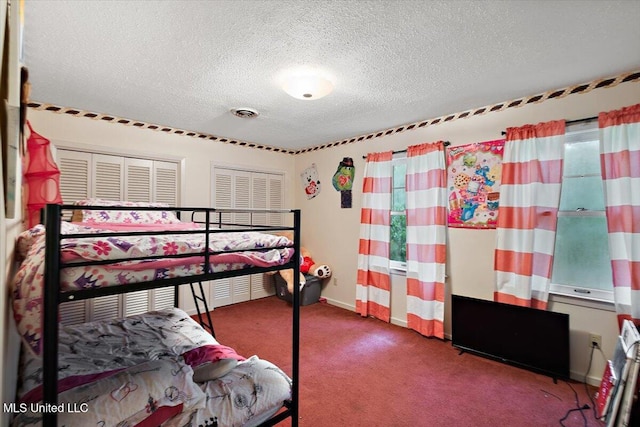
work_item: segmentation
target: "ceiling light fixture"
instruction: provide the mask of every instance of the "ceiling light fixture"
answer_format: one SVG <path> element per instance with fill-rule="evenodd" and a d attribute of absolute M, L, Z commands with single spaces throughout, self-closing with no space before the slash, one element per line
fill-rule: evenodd
<path fill-rule="evenodd" d="M 303 71 L 293 72 L 283 79 L 284 80 L 282 86 L 286 93 L 295 98 L 303 100 L 314 100 L 322 98 L 332 92 L 334 85 L 330 79 L 313 70 L 305 70 Z"/>

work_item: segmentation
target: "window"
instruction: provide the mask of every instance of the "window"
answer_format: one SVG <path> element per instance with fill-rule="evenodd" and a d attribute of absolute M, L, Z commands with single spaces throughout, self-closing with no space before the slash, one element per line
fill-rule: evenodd
<path fill-rule="evenodd" d="M 393 167 L 392 199 L 390 233 L 390 268 L 398 270 L 406 270 L 406 214 L 405 207 L 406 195 L 405 188 L 406 166 L 406 155 L 403 153 L 399 154 L 394 154 Z"/>
<path fill-rule="evenodd" d="M 604 194 L 601 173 L 598 129 L 591 124 L 577 129 L 573 126 L 566 137 L 561 195 L 558 219 L 552 276 L 550 292 L 563 295 L 613 302 L 612 273 L 609 252 Z"/>

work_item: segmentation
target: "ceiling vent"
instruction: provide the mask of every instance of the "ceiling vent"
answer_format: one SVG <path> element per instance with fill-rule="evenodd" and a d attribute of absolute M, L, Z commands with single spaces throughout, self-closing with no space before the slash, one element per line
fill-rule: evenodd
<path fill-rule="evenodd" d="M 238 117 L 247 119 L 254 118 L 258 117 L 259 113 L 258 111 L 250 108 L 236 108 L 230 110 L 232 114 Z"/>

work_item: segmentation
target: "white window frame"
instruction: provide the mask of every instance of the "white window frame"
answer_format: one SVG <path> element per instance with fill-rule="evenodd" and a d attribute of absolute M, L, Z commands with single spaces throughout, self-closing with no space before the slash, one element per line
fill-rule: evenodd
<path fill-rule="evenodd" d="M 406 262 L 403 262 L 389 259 L 389 266 L 391 270 L 399 272 L 406 273 Z M 393 154 L 392 167 L 394 167 L 399 164 L 406 163 L 406 153 L 397 153 Z M 404 211 L 395 211 L 391 210 L 391 216 L 406 216 L 406 205 Z M 391 202 L 392 204 L 391 208 L 393 208 L 393 178 L 392 181 L 392 198 Z M 406 179 L 405 181 L 405 192 L 406 190 Z"/>
<path fill-rule="evenodd" d="M 555 295 L 563 298 L 568 297 L 576 301 L 580 300 L 593 301 L 600 303 L 614 304 L 614 293 L 613 289 L 607 290 L 571 285 L 553 283 L 553 275 L 552 277 L 549 291 L 552 296 Z M 566 138 L 565 145 L 582 142 L 593 141 L 593 138 L 599 139 L 599 134 L 597 126 L 592 123 L 582 123 L 582 124 L 570 126 L 570 130 L 566 134 Z M 569 212 L 565 211 L 558 211 L 558 218 L 565 216 L 587 216 L 606 217 L 606 212 L 602 211 Z"/>

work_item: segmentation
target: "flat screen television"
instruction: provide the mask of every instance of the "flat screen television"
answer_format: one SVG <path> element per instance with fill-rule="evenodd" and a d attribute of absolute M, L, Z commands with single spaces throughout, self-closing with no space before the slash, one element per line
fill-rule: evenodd
<path fill-rule="evenodd" d="M 547 375 L 556 379 L 570 379 L 569 327 L 569 315 L 565 314 L 495 302 L 457 295 L 452 295 L 452 345 L 460 350 L 470 352 Z"/>

